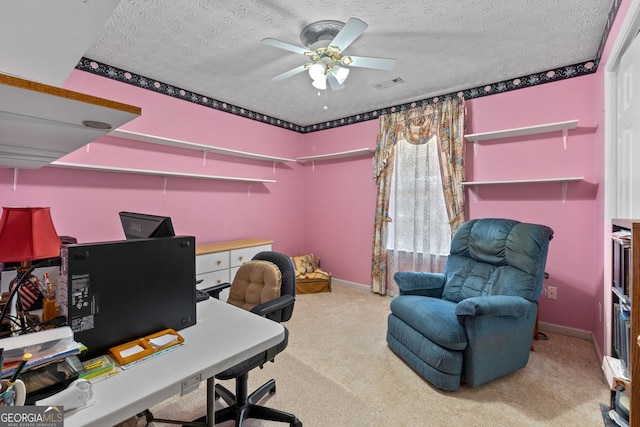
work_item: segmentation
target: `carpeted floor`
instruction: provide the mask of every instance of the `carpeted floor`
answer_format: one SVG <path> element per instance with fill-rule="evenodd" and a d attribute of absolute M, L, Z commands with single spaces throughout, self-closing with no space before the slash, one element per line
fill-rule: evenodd
<path fill-rule="evenodd" d="M 306 427 L 499 426 L 603 426 L 599 404 L 608 402 L 609 394 L 591 343 L 580 339 L 547 332 L 548 340 L 535 342 L 527 368 L 477 388 L 463 386 L 457 392 L 443 392 L 422 379 L 388 349 L 385 341 L 386 323 L 390 298 L 372 294 L 368 290 L 335 285 L 331 293 L 298 295 L 293 319 L 286 324 L 290 332 L 290 341 L 287 349 L 261 370 L 254 370 L 250 375 L 250 391 L 271 378 L 277 379 L 277 392 L 264 403 L 296 414 Z M 199 389 L 181 398 L 177 396 L 152 408 L 155 416 L 185 420 L 196 418 L 205 414 L 205 383 Z M 246 426 L 276 426 L 282 424 L 252 420 Z M 226 383 L 228 387 L 233 390 L 233 383 Z M 223 427 L 234 425 L 230 422 Z"/>

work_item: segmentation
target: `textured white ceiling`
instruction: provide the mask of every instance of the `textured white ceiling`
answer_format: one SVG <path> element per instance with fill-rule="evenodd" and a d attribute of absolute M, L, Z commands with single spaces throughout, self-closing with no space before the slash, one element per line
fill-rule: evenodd
<path fill-rule="evenodd" d="M 203 0 L 122 0 L 84 57 L 205 96 L 299 125 L 305 126 L 497 82 L 595 59 L 613 0 L 411 0 L 324 1 L 248 0 L 207 1 Z M 302 47 L 299 31 L 311 22 L 328 19 L 345 22 L 351 17 L 358 17 L 370 26 L 347 50 L 346 54 L 395 58 L 398 62 L 391 72 L 352 67 L 345 90 L 318 95 L 307 73 L 301 73 L 279 83 L 270 78 L 307 62 L 307 57 L 261 44 L 261 39 L 269 37 Z M 380 90 L 373 85 L 400 77 L 406 83 Z"/>

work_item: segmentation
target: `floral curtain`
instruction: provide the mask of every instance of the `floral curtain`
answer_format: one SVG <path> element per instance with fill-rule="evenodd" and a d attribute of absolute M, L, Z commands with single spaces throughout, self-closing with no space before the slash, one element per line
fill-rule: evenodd
<path fill-rule="evenodd" d="M 432 137 L 436 138 L 440 162 L 440 170 L 444 197 L 452 235 L 465 220 L 465 212 L 464 191 L 462 185 L 464 178 L 464 141 L 465 105 L 463 97 L 452 97 L 435 103 L 381 116 L 374 160 L 374 178 L 378 188 L 374 226 L 372 265 L 372 292 L 384 295 L 388 293 L 387 274 L 387 236 L 388 224 L 391 220 L 388 215 L 389 207 L 389 200 L 396 145 L 398 141 L 404 140 L 412 144 L 426 144 Z"/>

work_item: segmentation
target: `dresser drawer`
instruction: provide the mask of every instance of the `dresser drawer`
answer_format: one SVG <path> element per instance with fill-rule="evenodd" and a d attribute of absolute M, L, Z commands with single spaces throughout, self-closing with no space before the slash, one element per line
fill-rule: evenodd
<path fill-rule="evenodd" d="M 196 274 L 211 272 L 225 269 L 229 269 L 229 262 L 230 260 L 229 255 L 229 251 L 225 251 L 219 252 L 205 254 L 196 256 Z"/>
<path fill-rule="evenodd" d="M 272 246 L 273 245 L 268 244 L 266 245 L 262 245 L 236 249 L 230 251 L 230 267 L 237 267 L 245 262 L 250 260 L 258 253 L 262 251 L 270 251 Z"/>
<path fill-rule="evenodd" d="M 222 283 L 230 282 L 229 269 L 223 270 L 205 273 L 196 275 L 196 280 L 203 280 L 202 282 L 197 284 L 196 286 L 198 289 L 202 289 Z"/>

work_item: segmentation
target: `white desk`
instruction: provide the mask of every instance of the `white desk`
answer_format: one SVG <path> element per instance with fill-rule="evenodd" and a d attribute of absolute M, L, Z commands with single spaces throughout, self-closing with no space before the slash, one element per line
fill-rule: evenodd
<path fill-rule="evenodd" d="M 183 382 L 204 381 L 240 362 L 261 352 L 280 342 L 284 337 L 284 327 L 279 324 L 212 298 L 197 304 L 197 322 L 194 326 L 178 331 L 186 341 L 184 346 L 164 354 L 123 371 L 119 374 L 94 384 L 93 388 L 95 404 L 69 415 L 65 415 L 64 423 L 65 427 L 83 426 L 93 426 L 102 427 L 114 425 L 140 412 L 181 392 Z"/>

